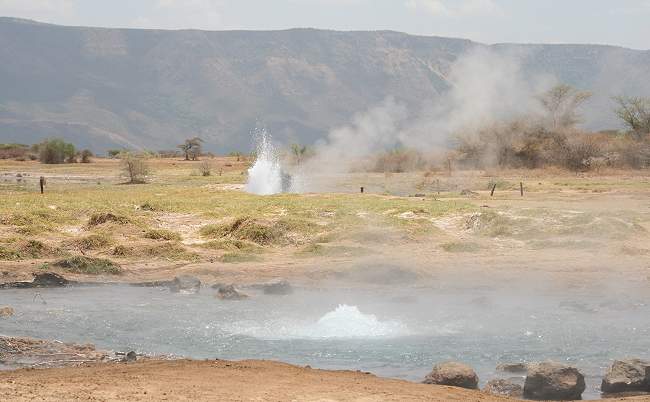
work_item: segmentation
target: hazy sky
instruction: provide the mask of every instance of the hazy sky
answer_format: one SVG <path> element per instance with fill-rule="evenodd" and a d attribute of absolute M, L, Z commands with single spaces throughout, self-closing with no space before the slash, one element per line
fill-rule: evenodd
<path fill-rule="evenodd" d="M 296 27 L 310 27 L 341 30 L 373 30 L 388 29 L 416 34 L 461 37 L 487 43 L 503 42 L 594 43 L 618 45 L 640 49 L 650 49 L 650 0 L 0 0 L 0 15 L 28 18 L 46 22 L 71 25 L 172 29 L 191 28 L 215 30 L 234 29 L 282 29 Z"/>

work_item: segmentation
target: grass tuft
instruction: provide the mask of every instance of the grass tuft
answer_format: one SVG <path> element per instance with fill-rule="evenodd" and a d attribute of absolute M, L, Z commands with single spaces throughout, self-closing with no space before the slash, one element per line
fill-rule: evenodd
<path fill-rule="evenodd" d="M 81 256 L 74 256 L 69 258 L 61 259 L 50 265 L 61 268 L 71 273 L 95 275 L 103 274 L 118 275 L 122 273 L 121 267 L 110 260 L 104 259 Z"/>
<path fill-rule="evenodd" d="M 124 216 L 118 215 L 111 213 L 95 213 L 89 218 L 88 225 L 89 227 L 101 225 L 106 223 L 111 222 L 119 224 L 126 224 L 130 223 L 130 219 Z"/>
<path fill-rule="evenodd" d="M 147 231 L 144 235 L 145 238 L 156 240 L 164 240 L 168 241 L 175 240 L 181 240 L 181 236 L 175 232 L 163 229 L 152 229 Z"/>
<path fill-rule="evenodd" d="M 111 245 L 113 241 L 111 237 L 105 234 L 92 234 L 81 238 L 73 240 L 73 244 L 77 247 L 83 250 L 96 250 L 105 248 Z"/>

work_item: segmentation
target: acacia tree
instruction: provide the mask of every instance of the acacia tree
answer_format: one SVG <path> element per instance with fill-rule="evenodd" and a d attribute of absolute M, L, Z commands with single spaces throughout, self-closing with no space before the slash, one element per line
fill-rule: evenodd
<path fill-rule="evenodd" d="M 566 84 L 559 84 L 549 90 L 540 96 L 538 98 L 546 112 L 552 130 L 564 129 L 572 127 L 582 120 L 578 111 L 581 105 L 585 102 L 592 96 L 590 92 L 580 91 Z"/>
<path fill-rule="evenodd" d="M 178 146 L 184 153 L 186 161 L 193 160 L 191 161 L 196 161 L 200 155 L 202 151 L 202 146 L 203 140 L 198 137 L 194 137 L 185 140 L 184 144 Z"/>
<path fill-rule="evenodd" d="M 629 130 L 632 135 L 638 140 L 643 139 L 646 135 L 650 133 L 650 98 L 621 96 L 613 98 L 618 105 L 615 112 Z"/>

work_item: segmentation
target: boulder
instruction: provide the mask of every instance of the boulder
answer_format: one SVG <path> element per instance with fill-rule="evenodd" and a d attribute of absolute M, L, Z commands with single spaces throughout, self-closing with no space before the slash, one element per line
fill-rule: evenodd
<path fill-rule="evenodd" d="M 136 352 L 132 351 L 128 351 L 130 352 L 126 353 L 122 361 L 125 362 L 129 363 L 137 361 L 137 356 Z"/>
<path fill-rule="evenodd" d="M 504 363 L 497 365 L 496 370 L 502 372 L 517 374 L 524 374 L 526 373 L 528 368 L 528 364 L 526 363 Z"/>
<path fill-rule="evenodd" d="M 526 399 L 539 400 L 579 400 L 586 387 L 583 375 L 576 368 L 558 363 L 550 362 L 546 362 L 529 365 L 527 374 L 524 385 L 524 396 Z"/>
<path fill-rule="evenodd" d="M 9 306 L 4 306 L 6 307 L 0 307 L 0 318 L 7 318 L 12 316 L 16 313 L 15 312 L 13 308 Z"/>
<path fill-rule="evenodd" d="M 169 285 L 170 291 L 175 293 L 194 294 L 199 292 L 201 287 L 201 281 L 197 278 L 192 276 L 186 275 L 182 275 L 175 278 Z"/>
<path fill-rule="evenodd" d="M 225 286 L 219 287 L 216 297 L 222 300 L 240 300 L 248 298 L 248 296 L 244 294 L 237 291 L 233 285 L 229 285 Z"/>
<path fill-rule="evenodd" d="M 516 398 L 523 398 L 523 387 L 513 381 L 504 379 L 497 379 L 495 380 L 491 380 L 487 383 L 483 389 L 484 392 L 491 394 L 500 396 L 504 396 Z"/>
<path fill-rule="evenodd" d="M 32 282 L 32 287 L 46 287 L 44 288 L 53 287 L 63 287 L 69 284 L 70 282 L 62 276 L 58 274 L 50 272 L 45 272 L 43 273 L 37 273 L 33 274 L 34 278 Z"/>
<path fill-rule="evenodd" d="M 650 392 L 650 361 L 646 361 L 638 359 L 630 359 L 626 360 L 618 360 L 614 362 L 606 374 L 602 381 L 601 388 L 602 392 L 608 394 L 643 391 L 641 392 Z"/>
<path fill-rule="evenodd" d="M 471 389 L 478 389 L 478 377 L 474 370 L 471 367 L 461 363 L 455 362 L 447 362 L 435 365 L 430 373 L 425 378 L 424 383 L 427 384 L 445 385 Z"/>
<path fill-rule="evenodd" d="M 261 285 L 262 290 L 264 294 L 271 295 L 287 295 L 292 293 L 293 289 L 289 282 L 285 280 L 280 281 Z"/>

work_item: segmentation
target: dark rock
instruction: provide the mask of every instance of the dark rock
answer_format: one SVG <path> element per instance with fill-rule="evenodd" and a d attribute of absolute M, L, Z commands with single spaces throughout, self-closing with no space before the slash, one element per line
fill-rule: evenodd
<path fill-rule="evenodd" d="M 645 392 L 650 392 L 650 361 L 646 361 L 637 359 L 615 361 L 606 374 L 602 381 L 601 388 L 602 392 L 608 394 L 640 391 Z"/>
<path fill-rule="evenodd" d="M 171 292 L 178 293 L 190 294 L 194 294 L 199 292 L 201 287 L 201 281 L 197 278 L 192 276 L 186 275 L 182 275 L 174 278 L 169 287 Z"/>
<path fill-rule="evenodd" d="M 229 285 L 227 286 L 219 287 L 216 297 L 222 300 L 240 300 L 248 298 L 248 296 L 244 294 L 237 291 L 233 285 Z"/>
<path fill-rule="evenodd" d="M 4 306 L 6 307 L 0 307 L 0 318 L 7 318 L 12 316 L 16 313 L 15 312 L 13 308 L 9 306 Z"/>
<path fill-rule="evenodd" d="M 137 356 L 136 352 L 132 351 L 129 351 L 125 356 L 123 360 L 125 362 L 133 362 L 137 361 Z"/>
<path fill-rule="evenodd" d="M 499 364 L 496 368 L 497 371 L 518 374 L 524 374 L 527 372 L 528 368 L 528 364 L 526 363 L 502 363 L 504 364 Z"/>
<path fill-rule="evenodd" d="M 580 400 L 585 388 L 584 376 L 576 368 L 557 363 L 549 362 L 530 364 L 528 367 L 528 373 L 525 380 L 524 389 L 524 397 L 528 399 L 537 400 Z"/>
<path fill-rule="evenodd" d="M 425 377 L 424 384 L 431 384 L 453 386 L 470 389 L 478 389 L 478 376 L 472 368 L 464 364 L 456 362 L 448 362 L 435 365 L 430 373 Z"/>
<path fill-rule="evenodd" d="M 501 379 L 495 379 L 497 380 L 492 380 L 487 383 L 483 390 L 484 392 L 495 395 L 519 398 L 523 397 L 523 388 L 521 385 L 509 380 Z"/>
<path fill-rule="evenodd" d="M 260 285 L 264 294 L 271 295 L 287 295 L 293 293 L 293 289 L 289 282 L 285 280 L 267 284 Z"/>
<path fill-rule="evenodd" d="M 58 274 L 49 272 L 39 273 L 34 274 L 34 278 L 32 282 L 33 287 L 43 287 L 47 288 L 52 287 L 63 287 L 69 284 L 70 282 L 62 276 Z"/>

